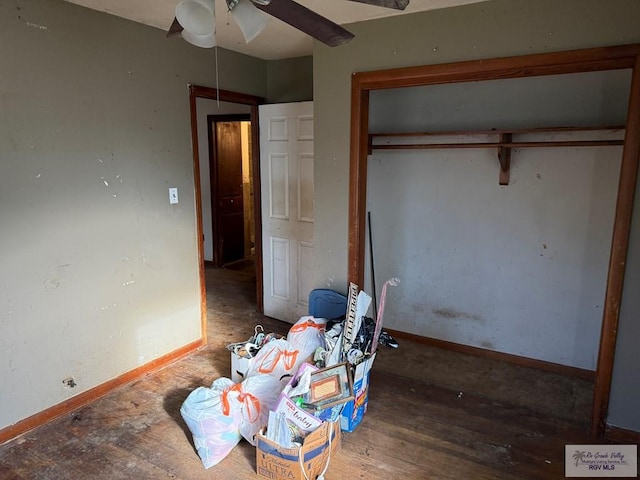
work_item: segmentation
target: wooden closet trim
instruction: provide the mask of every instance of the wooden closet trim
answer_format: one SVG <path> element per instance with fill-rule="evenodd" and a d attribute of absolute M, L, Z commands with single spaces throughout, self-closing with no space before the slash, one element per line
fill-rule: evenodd
<path fill-rule="evenodd" d="M 640 151 L 640 44 L 633 44 L 521 56 L 355 73 L 352 77 L 349 201 L 348 280 L 362 286 L 364 281 L 366 197 L 369 106 L 369 92 L 372 90 L 475 81 L 517 78 L 631 68 L 633 72 L 622 161 L 613 231 L 594 394 L 591 428 L 593 434 L 602 437 L 605 433 L 605 425 L 608 407 L 622 293 Z"/>

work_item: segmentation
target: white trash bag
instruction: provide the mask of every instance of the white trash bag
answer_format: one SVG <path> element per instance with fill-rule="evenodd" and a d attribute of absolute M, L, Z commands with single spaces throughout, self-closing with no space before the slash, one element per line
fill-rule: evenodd
<path fill-rule="evenodd" d="M 282 388 L 288 382 L 288 378 L 294 375 L 303 359 L 300 355 L 298 350 L 293 347 L 289 342 L 283 339 L 277 339 L 266 343 L 250 361 L 249 366 L 245 375 L 245 379 L 262 374 L 269 375 L 277 379 L 281 382 Z"/>
<path fill-rule="evenodd" d="M 269 415 L 269 410 L 275 410 L 282 388 L 280 380 L 269 375 L 259 374 L 245 379 L 240 385 L 240 394 L 238 399 L 241 404 L 241 414 L 240 433 L 248 442 L 255 446 L 255 436 L 258 431 L 268 423 Z"/>
<path fill-rule="evenodd" d="M 326 319 L 320 318 L 316 318 L 312 316 L 302 316 L 290 329 L 287 336 L 287 340 L 295 349 L 299 350 L 302 360 L 313 364 L 313 356 L 319 346 L 324 350 L 326 346 L 324 335 L 326 324 Z"/>
<path fill-rule="evenodd" d="M 219 378 L 213 382 L 211 388 L 199 387 L 192 391 L 183 403 L 180 412 L 193 436 L 194 445 L 203 464 L 207 469 L 223 460 L 239 442 L 242 438 L 239 430 L 242 419 L 241 412 L 241 404 L 238 399 L 240 394 L 238 386 L 228 378 Z"/>

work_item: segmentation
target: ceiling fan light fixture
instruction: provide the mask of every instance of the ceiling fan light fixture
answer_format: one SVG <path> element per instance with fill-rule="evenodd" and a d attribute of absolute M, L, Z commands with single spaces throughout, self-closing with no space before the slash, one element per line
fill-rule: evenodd
<path fill-rule="evenodd" d="M 214 48 L 217 44 L 216 39 L 214 34 L 212 33 L 204 35 L 199 35 L 188 32 L 185 28 L 181 34 L 184 39 L 191 44 L 198 47 L 205 48 Z"/>
<path fill-rule="evenodd" d="M 214 34 L 215 28 L 214 0 L 182 0 L 176 7 L 175 15 L 177 20 L 184 29 L 184 31 L 189 33 L 190 35 L 205 36 Z"/>
<path fill-rule="evenodd" d="M 252 5 L 250 0 L 239 0 L 231 10 L 231 13 L 235 21 L 239 27 L 245 39 L 246 44 L 250 42 L 258 36 L 263 31 L 267 24 L 269 19 L 269 16 Z"/>

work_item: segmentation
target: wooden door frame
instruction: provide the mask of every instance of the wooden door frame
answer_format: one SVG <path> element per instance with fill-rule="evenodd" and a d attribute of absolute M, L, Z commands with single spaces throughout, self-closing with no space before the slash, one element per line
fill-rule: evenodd
<path fill-rule="evenodd" d="M 251 123 L 252 157 L 253 171 L 252 180 L 254 187 L 254 221 L 256 238 L 261 238 L 262 226 L 261 207 L 259 134 L 258 125 L 258 105 L 263 104 L 265 100 L 261 97 L 196 85 L 189 85 L 189 98 L 194 177 L 195 191 L 196 223 L 196 235 L 198 252 L 201 314 L 201 336 L 203 344 L 207 344 L 207 312 L 204 243 L 202 216 L 200 161 L 198 142 L 197 122 L 198 120 L 196 102 L 197 98 L 202 98 L 246 105 L 251 105 L 250 119 Z M 256 278 L 256 293 L 257 311 L 262 313 L 263 309 L 262 252 L 261 242 L 256 241 L 255 250 Z"/>
<path fill-rule="evenodd" d="M 219 241 L 220 231 L 218 208 L 216 203 L 217 193 L 213 190 L 218 188 L 218 160 L 216 152 L 217 150 L 217 135 L 213 133 L 215 128 L 215 124 L 219 122 L 236 122 L 247 121 L 251 122 L 251 115 L 247 113 L 243 114 L 218 114 L 207 115 L 207 123 L 209 146 L 209 174 L 211 189 L 212 237 L 213 239 L 213 262 L 216 267 L 223 267 L 223 252 Z"/>
<path fill-rule="evenodd" d="M 560 52 L 412 67 L 356 73 L 352 76 L 349 205 L 348 280 L 362 286 L 364 280 L 366 199 L 369 109 L 369 92 L 373 90 L 475 81 L 517 78 L 619 69 L 632 69 L 632 74 L 626 128 L 613 231 L 595 382 L 591 429 L 592 435 L 604 437 L 609 400 L 621 301 L 640 151 L 640 44 L 635 44 Z"/>

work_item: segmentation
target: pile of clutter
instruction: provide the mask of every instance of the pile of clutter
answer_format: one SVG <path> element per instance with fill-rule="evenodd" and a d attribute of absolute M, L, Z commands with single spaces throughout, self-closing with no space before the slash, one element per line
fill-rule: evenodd
<path fill-rule="evenodd" d="M 257 475 L 272 479 L 289 478 L 310 480 L 323 477 L 330 463 L 331 454 L 339 447 L 341 431 L 352 432 L 361 421 L 367 408 L 369 375 L 379 342 L 395 348 L 397 344 L 390 335 L 382 331 L 382 315 L 386 286 L 399 284 L 396 278 L 383 285 L 383 296 L 376 320 L 366 316 L 372 298 L 354 284 L 350 285 L 345 314 L 338 318 L 330 319 L 307 316 L 300 318 L 283 338 L 273 333 L 265 333 L 261 325 L 256 326 L 254 335 L 247 341 L 228 345 L 231 355 L 231 378 L 217 378 L 210 387 L 200 387 L 191 392 L 181 407 L 181 414 L 192 434 L 197 453 L 206 469 L 221 462 L 243 438 L 257 448 Z"/>

